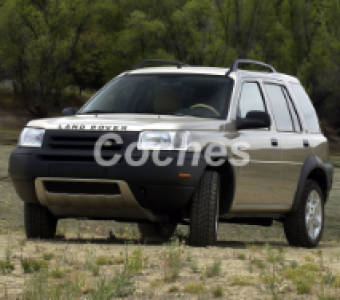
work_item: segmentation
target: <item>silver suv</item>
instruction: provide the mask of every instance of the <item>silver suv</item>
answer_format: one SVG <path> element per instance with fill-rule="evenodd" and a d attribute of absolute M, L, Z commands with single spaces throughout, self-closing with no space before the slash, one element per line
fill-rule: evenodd
<path fill-rule="evenodd" d="M 189 243 L 195 246 L 215 245 L 219 222 L 270 226 L 275 220 L 283 223 L 288 242 L 293 246 L 316 247 L 321 239 L 324 225 L 324 209 L 332 183 L 332 167 L 329 163 L 328 143 L 321 131 L 315 111 L 307 94 L 297 78 L 276 72 L 272 66 L 257 61 L 235 60 L 230 69 L 190 66 L 180 62 L 159 60 L 145 60 L 133 69 L 114 78 L 79 110 L 75 108 L 65 108 L 62 117 L 30 121 L 20 136 L 19 145 L 10 156 L 10 174 L 17 192 L 24 202 L 26 234 L 28 238 L 53 238 L 59 218 L 75 218 L 102 219 L 137 223 L 142 238 L 170 239 L 179 223 L 190 226 Z M 266 68 L 270 72 L 260 72 L 239 70 L 240 63 L 256 65 Z M 168 67 L 144 68 L 145 64 L 152 62 L 171 65 Z"/>

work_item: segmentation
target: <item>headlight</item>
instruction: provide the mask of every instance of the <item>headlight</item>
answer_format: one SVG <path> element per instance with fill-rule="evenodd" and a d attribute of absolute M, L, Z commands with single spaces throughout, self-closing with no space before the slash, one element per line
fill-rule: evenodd
<path fill-rule="evenodd" d="M 145 131 L 140 134 L 137 147 L 139 150 L 187 150 L 190 136 L 189 132 L 183 131 Z"/>
<path fill-rule="evenodd" d="M 30 128 L 25 128 L 22 132 L 19 139 L 19 146 L 26 147 L 41 147 L 42 145 L 44 135 L 45 131 L 44 129 Z"/>

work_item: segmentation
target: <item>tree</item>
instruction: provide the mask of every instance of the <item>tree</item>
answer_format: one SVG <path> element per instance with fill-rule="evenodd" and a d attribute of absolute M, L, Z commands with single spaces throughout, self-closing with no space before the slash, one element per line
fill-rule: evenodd
<path fill-rule="evenodd" d="M 0 29 L 2 41 L 0 48 L 0 57 L 4 67 L 12 72 L 15 91 L 25 108 L 35 117 L 46 117 L 50 107 L 59 102 L 63 89 L 73 80 L 68 72 L 71 64 L 75 57 L 77 47 L 83 37 L 94 21 L 93 14 L 97 1 L 91 0 L 84 1 L 80 0 L 71 1 L 65 0 L 52 1 L 44 0 L 7 0 L 2 8 L 2 17 L 0 21 Z"/>

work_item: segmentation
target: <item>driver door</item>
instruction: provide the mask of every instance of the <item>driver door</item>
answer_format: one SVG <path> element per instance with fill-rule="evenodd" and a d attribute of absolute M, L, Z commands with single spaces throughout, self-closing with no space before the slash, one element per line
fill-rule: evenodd
<path fill-rule="evenodd" d="M 271 211 L 284 210 L 289 208 L 280 203 L 280 197 L 277 192 L 280 184 L 280 175 L 281 149 L 278 141 L 277 134 L 273 120 L 271 128 L 257 129 L 245 129 L 239 130 L 235 142 L 248 143 L 249 149 L 245 150 L 249 155 L 249 163 L 243 166 L 237 166 L 237 179 L 234 203 L 230 212 L 253 212 L 257 210 L 262 212 Z M 252 80 L 250 81 L 245 80 L 242 84 L 239 99 L 237 113 L 237 118 L 244 118 L 249 111 L 261 111 L 268 112 L 272 119 L 260 82 Z"/>

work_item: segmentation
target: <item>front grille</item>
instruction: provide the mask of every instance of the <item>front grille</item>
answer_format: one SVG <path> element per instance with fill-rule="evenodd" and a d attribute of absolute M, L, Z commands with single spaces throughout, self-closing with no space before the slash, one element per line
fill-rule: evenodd
<path fill-rule="evenodd" d="M 49 147 L 53 149 L 57 149 L 78 150 L 93 150 L 97 141 L 101 135 L 96 134 L 92 135 L 83 135 L 78 133 L 72 135 L 66 136 L 63 134 L 57 134 L 50 136 L 48 143 Z M 107 146 L 103 145 L 105 150 L 120 150 L 123 145 L 121 144 L 116 144 L 114 140 L 109 140 L 112 145 Z"/>
<path fill-rule="evenodd" d="M 121 193 L 119 187 L 117 183 L 113 183 L 91 182 L 73 182 L 51 181 L 45 181 L 44 184 L 46 190 L 51 193 L 77 194 L 103 195 L 118 195 Z"/>
<path fill-rule="evenodd" d="M 95 162 L 94 155 L 94 151 L 95 145 L 99 138 L 103 135 L 111 132 L 98 131 L 54 130 L 47 130 L 44 137 L 43 150 L 39 155 L 39 159 L 47 161 L 84 162 Z M 109 144 L 103 145 L 101 153 L 102 157 L 106 160 L 112 158 L 115 153 L 123 154 L 125 149 L 132 143 L 138 141 L 138 132 L 128 132 L 123 131 L 119 132 L 113 132 L 121 137 L 123 142 L 122 144 L 118 144 L 111 140 Z"/>

